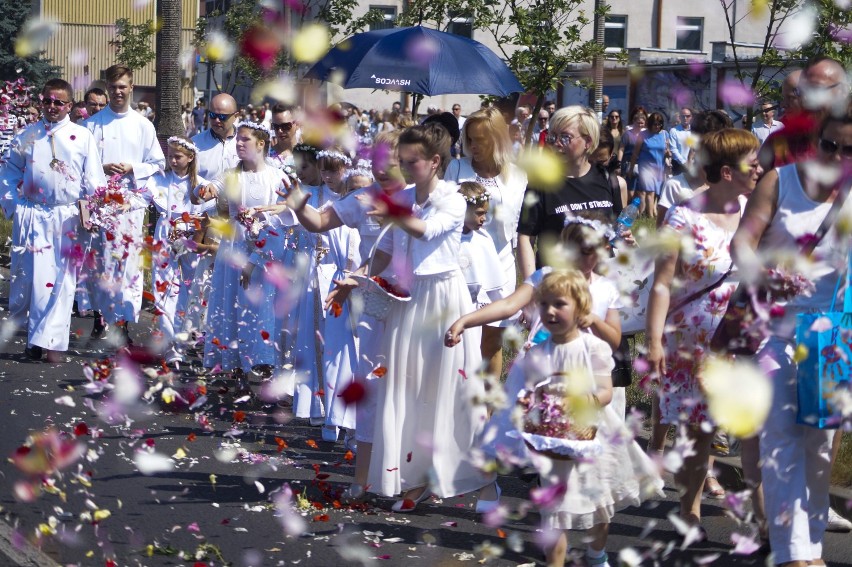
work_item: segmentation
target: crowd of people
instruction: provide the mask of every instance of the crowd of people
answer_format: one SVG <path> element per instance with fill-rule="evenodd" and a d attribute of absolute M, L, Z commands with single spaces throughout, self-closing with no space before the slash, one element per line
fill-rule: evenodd
<path fill-rule="evenodd" d="M 491 106 L 463 117 L 457 104 L 449 114 L 433 109 L 418 123 L 402 110 L 363 113 L 348 106 L 314 114 L 280 102 L 244 109 L 227 93 L 184 109 L 186 134 L 170 137 L 164 154 L 148 116 L 132 109 L 133 73 L 119 64 L 105 71 L 106 90 L 89 90 L 83 101 L 87 117 L 75 124 L 72 85 L 58 78 L 44 84 L 41 119 L 20 130 L 0 171 L 0 203 L 13 224 L 9 317 L 27 331 L 26 358 L 57 363 L 67 359 L 72 308 L 93 313 L 92 338 L 132 345 L 129 324 L 138 324 L 144 291 L 153 296 L 157 327 L 151 346 L 173 367 L 186 366 L 199 352 L 205 372 L 226 380 L 237 399 L 284 405 L 322 431 L 323 440 L 342 443 L 355 454 L 355 475 L 341 497 L 361 501 L 370 493 L 394 498 L 393 511 L 407 514 L 428 498 L 478 492 L 477 512 L 488 515 L 499 509 L 501 492 L 495 473 L 533 466 L 552 497 L 540 505 L 543 526 L 554 534 L 543 547 L 549 565 L 565 564 L 569 530 L 586 530 L 586 565 L 607 565 L 607 528 L 618 510 L 660 496 L 668 427 L 679 426 L 684 461 L 672 470 L 680 490 L 680 516 L 690 541 L 701 538 L 701 495 L 721 491 L 712 474 L 711 446 L 717 428 L 700 375 L 711 353 L 710 339 L 738 282 L 761 283 L 792 257 L 814 285 L 805 293 L 778 293 L 756 359 L 774 387 L 770 415 L 758 436 L 742 440 L 743 465 L 751 492 L 756 533 L 772 549 L 776 564 L 795 567 L 822 564 L 822 539 L 829 518 L 828 487 L 833 431 L 797 423 L 795 315 L 828 308 L 843 295 L 850 252 L 848 234 L 852 126 L 848 79 L 840 63 L 822 58 L 787 77 L 782 93 L 783 123 L 774 120 L 769 102 L 754 132 L 735 128 L 724 111 L 680 109 L 681 124 L 666 132 L 662 114 L 634 108 L 624 128 L 620 110 L 609 111 L 603 124 L 590 108 L 546 104 L 533 123 L 533 137 L 557 157 L 563 174 L 558 187 L 538 187 L 517 163 L 518 132 L 530 125 L 529 109 L 520 109 L 513 121 Z M 647 309 L 645 365 L 653 392 L 652 435 L 646 451 L 633 440 L 618 365 L 624 362 L 622 312 L 637 289 L 625 288 L 607 271 L 614 257 L 641 244 L 617 219 L 634 197 L 674 245 L 658 249 Z M 523 328 L 528 329 L 504 383 L 503 346 Z M 151 256 L 150 289 L 146 290 L 142 256 Z"/>

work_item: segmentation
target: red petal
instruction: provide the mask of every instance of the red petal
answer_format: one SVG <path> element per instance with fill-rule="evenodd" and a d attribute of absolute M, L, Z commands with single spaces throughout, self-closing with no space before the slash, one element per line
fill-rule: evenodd
<path fill-rule="evenodd" d="M 339 395 L 343 400 L 346 405 L 352 404 L 357 402 L 364 398 L 366 392 L 364 386 L 357 382 L 351 381 Z"/>

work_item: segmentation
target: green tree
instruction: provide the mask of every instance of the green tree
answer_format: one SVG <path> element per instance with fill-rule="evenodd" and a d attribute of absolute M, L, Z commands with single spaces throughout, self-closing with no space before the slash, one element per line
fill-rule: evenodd
<path fill-rule="evenodd" d="M 109 42 L 115 49 L 117 61 L 134 70 L 140 69 L 155 59 L 156 53 L 154 47 L 154 36 L 157 31 L 155 21 L 149 20 L 141 24 L 132 24 L 128 18 L 122 18 L 115 21 L 115 38 Z"/>
<path fill-rule="evenodd" d="M 836 0 L 811 0 L 811 4 L 816 10 L 816 23 L 812 41 L 801 48 L 801 55 L 806 59 L 822 56 L 830 57 L 838 61 L 847 69 L 852 68 L 852 10 L 840 8 Z"/>
<path fill-rule="evenodd" d="M 735 0 L 722 0 L 722 6 L 728 28 L 736 79 L 751 89 L 757 102 L 764 100 L 777 100 L 779 96 L 779 81 L 791 68 L 801 66 L 803 62 L 818 56 L 826 56 L 836 59 L 846 68 L 852 67 L 852 45 L 847 38 L 852 32 L 852 12 L 839 8 L 835 0 L 812 0 L 807 6 L 799 0 L 769 0 L 758 5 L 752 1 L 751 8 L 741 15 L 736 14 Z M 744 56 L 735 42 L 737 26 L 752 24 L 756 16 L 761 15 L 761 10 L 765 11 L 767 17 L 765 31 L 760 53 L 755 57 Z M 802 10 L 808 10 L 805 14 L 814 18 L 814 31 L 810 40 L 805 44 L 781 50 L 777 45 L 782 26 L 789 25 L 795 16 L 802 16 Z M 757 108 L 751 107 L 746 109 L 743 124 L 745 128 L 750 128 Z M 799 22 L 792 25 L 803 25 Z"/>
<path fill-rule="evenodd" d="M 245 55 L 240 48 L 249 34 L 261 29 L 276 34 L 280 37 L 310 21 L 319 21 L 327 25 L 333 42 L 365 29 L 370 23 L 380 21 L 383 16 L 379 10 L 371 10 L 363 16 L 354 19 L 351 15 L 359 4 L 357 0 L 307 0 L 301 4 L 302 10 L 292 10 L 288 15 L 291 24 L 285 30 L 282 15 L 265 11 L 264 4 L 258 0 L 244 0 L 234 3 L 224 12 L 216 10 L 196 22 L 193 44 L 203 54 L 210 45 L 213 32 L 219 33 L 236 51 L 232 59 L 223 61 L 215 60 L 208 62 L 215 69 L 220 67 L 223 71 L 223 83 L 216 82 L 216 88 L 221 92 L 232 92 L 239 85 L 251 85 L 266 77 L 275 75 L 282 71 L 294 73 L 296 64 L 285 49 L 281 49 L 273 65 L 264 69 L 253 59 Z"/>
<path fill-rule="evenodd" d="M 21 32 L 25 23 L 32 13 L 30 3 L 7 0 L 1 0 L 0 5 L 0 37 L 6 37 L 6 41 L 0 43 L 0 78 L 7 80 L 13 80 L 22 75 L 28 82 L 40 88 L 48 79 L 61 76 L 62 68 L 54 64 L 51 60 L 46 58 L 43 49 L 25 58 L 16 55 L 13 42 L 8 38 L 14 38 Z"/>
<path fill-rule="evenodd" d="M 743 14 L 736 14 L 737 5 L 743 5 L 735 0 L 721 0 L 734 62 L 734 75 L 739 82 L 749 87 L 754 95 L 756 101 L 777 98 L 778 90 L 778 77 L 783 77 L 785 70 L 802 56 L 795 51 L 782 50 L 777 47 L 777 39 L 782 27 L 801 7 L 800 0 L 770 0 L 763 6 L 756 8 L 754 2 Z M 766 10 L 766 25 L 760 53 L 755 58 L 744 57 L 736 40 L 736 30 L 738 26 L 750 25 L 761 16 L 760 10 Z M 757 110 L 753 105 L 747 108 L 743 121 L 744 128 L 750 129 Z"/>

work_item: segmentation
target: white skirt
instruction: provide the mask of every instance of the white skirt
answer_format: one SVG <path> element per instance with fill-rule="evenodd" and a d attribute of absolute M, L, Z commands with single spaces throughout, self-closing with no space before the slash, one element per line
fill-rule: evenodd
<path fill-rule="evenodd" d="M 472 463 L 471 453 L 476 437 L 486 420 L 485 406 L 473 404 L 471 400 L 484 394 L 483 382 L 475 375 L 481 365 L 480 344 L 481 334 L 476 329 L 466 332 L 460 344 L 452 348 L 443 346 L 444 333 L 456 319 L 472 310 L 470 296 L 460 271 L 414 278 L 410 302 L 395 306 L 388 315 L 380 350 L 386 358 L 377 362 L 387 369 L 385 376 L 377 381 L 377 406 L 372 457 L 368 480 L 371 491 L 390 497 L 417 487 L 428 486 L 438 497 L 448 497 L 477 490 L 494 479 L 481 473 Z"/>
<path fill-rule="evenodd" d="M 548 505 L 543 506 L 541 513 L 543 527 L 551 529 L 585 530 L 599 524 L 608 524 L 616 512 L 630 506 L 638 506 L 644 501 L 654 497 L 662 497 L 663 482 L 660 478 L 653 463 L 634 440 L 632 434 L 610 406 L 606 406 L 602 413 L 602 421 L 596 437 L 604 446 L 602 453 L 584 462 L 573 460 L 554 460 L 538 455 L 534 456 L 534 461 L 540 469 L 551 467 L 547 475 L 542 469 L 541 480 L 542 488 L 565 484 L 565 494 Z"/>

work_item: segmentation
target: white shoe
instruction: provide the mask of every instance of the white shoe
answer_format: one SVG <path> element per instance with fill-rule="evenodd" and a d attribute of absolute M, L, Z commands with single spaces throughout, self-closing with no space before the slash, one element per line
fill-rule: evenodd
<path fill-rule="evenodd" d="M 322 439 L 327 442 L 336 442 L 338 438 L 339 433 L 339 429 L 337 426 L 329 425 L 324 425 L 322 429 Z"/>
<path fill-rule="evenodd" d="M 347 429 L 344 436 L 344 448 L 350 451 L 354 454 L 357 454 L 357 441 L 355 438 L 354 431 Z"/>
<path fill-rule="evenodd" d="M 829 508 L 828 513 L 828 518 L 826 527 L 826 531 L 832 532 L 847 533 L 852 531 L 852 522 L 837 513 L 833 508 Z"/>
<path fill-rule="evenodd" d="M 496 491 L 496 499 L 492 500 L 486 500 L 478 499 L 475 508 L 476 513 L 481 514 L 486 514 L 496 510 L 499 506 L 501 494 L 501 489 L 495 480 L 494 486 Z"/>
<path fill-rule="evenodd" d="M 610 567 L 610 564 L 608 562 L 608 556 L 605 552 L 604 555 L 598 558 L 592 558 L 586 555 L 586 564 L 590 567 Z"/>

